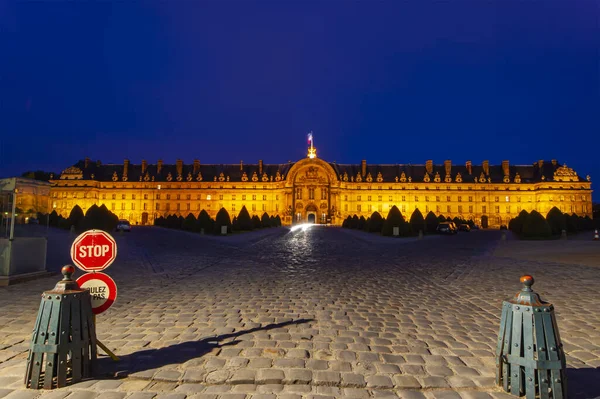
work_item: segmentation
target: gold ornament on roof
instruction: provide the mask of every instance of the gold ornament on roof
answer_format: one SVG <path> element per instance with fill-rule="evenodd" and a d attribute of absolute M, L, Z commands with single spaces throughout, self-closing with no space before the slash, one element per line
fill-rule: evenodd
<path fill-rule="evenodd" d="M 275 179 L 276 181 L 280 181 L 281 179 L 281 175 L 279 171 L 279 169 L 276 173 Z"/>
<path fill-rule="evenodd" d="M 503 182 L 506 183 L 510 183 L 510 179 L 509 176 L 505 175 L 503 179 Z"/>
<path fill-rule="evenodd" d="M 243 174 L 241 180 L 245 182 L 246 181 L 248 181 L 248 177 L 246 172 L 243 172 Z"/>
<path fill-rule="evenodd" d="M 439 183 L 441 180 L 441 176 L 440 178 L 439 172 L 436 172 L 434 178 L 434 182 Z"/>
<path fill-rule="evenodd" d="M 588 175 L 587 174 L 586 179 L 588 182 L 591 182 L 591 177 L 592 176 Z"/>
<path fill-rule="evenodd" d="M 400 180 L 400 181 L 404 183 L 405 182 L 407 181 L 406 175 L 404 171 L 401 173 Z"/>
<path fill-rule="evenodd" d="M 368 182 L 372 182 L 373 180 L 371 173 L 369 172 L 366 178 L 367 183 Z"/>
<path fill-rule="evenodd" d="M 376 182 L 382 182 L 383 180 L 383 178 L 381 172 L 378 172 L 376 180 L 378 181 Z"/>
<path fill-rule="evenodd" d="M 566 166 L 568 165 L 564 164 L 563 165 L 555 170 L 554 175 L 554 180 L 559 181 L 577 181 L 578 179 L 576 172 L 571 168 L 570 168 Z"/>
<path fill-rule="evenodd" d="M 362 181 L 362 177 L 361 177 L 360 173 L 357 173 L 356 180 L 356 182 L 360 182 Z"/>
<path fill-rule="evenodd" d="M 479 179 L 481 182 L 485 182 L 485 175 L 482 171 L 481 173 Z"/>
<path fill-rule="evenodd" d="M 118 179 L 118 177 L 116 171 L 114 171 L 112 176 L 112 180 L 115 181 L 119 180 Z"/>
<path fill-rule="evenodd" d="M 450 175 L 448 174 L 447 173 L 444 180 L 447 184 L 448 183 L 452 182 L 452 179 Z"/>
<path fill-rule="evenodd" d="M 182 179 L 183 179 L 181 174 L 178 174 L 176 180 L 178 181 L 182 181 Z"/>
<path fill-rule="evenodd" d="M 192 176 L 191 172 L 188 172 L 186 179 L 188 182 L 192 180 Z"/>
<path fill-rule="evenodd" d="M 168 180 L 166 181 L 170 181 L 172 180 L 172 176 L 171 172 L 169 172 L 166 179 Z"/>
<path fill-rule="evenodd" d="M 462 181 L 462 177 L 460 173 L 457 173 L 455 180 L 457 183 L 461 183 Z"/>
<path fill-rule="evenodd" d="M 521 178 L 519 174 L 520 173 L 516 173 L 515 177 L 514 178 L 514 182 L 517 183 L 521 183 Z"/>
<path fill-rule="evenodd" d="M 149 181 L 150 179 L 149 173 L 147 171 L 144 177 L 144 181 Z"/>
<path fill-rule="evenodd" d="M 225 181 L 225 177 L 223 172 L 222 171 L 219 175 L 219 176 L 218 180 L 222 182 Z"/>
<path fill-rule="evenodd" d="M 263 182 L 267 182 L 269 179 L 267 174 L 265 173 L 263 173 L 262 180 Z"/>
<path fill-rule="evenodd" d="M 203 178 L 201 172 L 199 172 L 196 178 L 196 180 L 200 182 L 201 180 L 202 182 Z"/>
<path fill-rule="evenodd" d="M 252 179 L 253 183 L 254 182 L 258 181 L 258 176 L 256 172 L 257 171 L 253 172 Z"/>
<path fill-rule="evenodd" d="M 430 182 L 430 177 L 428 173 L 425 173 L 424 177 L 423 181 L 424 179 L 424 182 Z"/>
<path fill-rule="evenodd" d="M 410 176 L 409 175 L 408 180 L 409 183 L 412 182 L 412 177 Z"/>
<path fill-rule="evenodd" d="M 342 180 L 346 182 L 348 181 L 348 176 L 347 172 L 344 172 L 343 178 Z"/>

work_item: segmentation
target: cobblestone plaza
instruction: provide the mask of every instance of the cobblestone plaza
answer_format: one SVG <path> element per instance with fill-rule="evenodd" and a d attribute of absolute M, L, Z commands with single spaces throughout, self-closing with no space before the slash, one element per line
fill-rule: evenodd
<path fill-rule="evenodd" d="M 519 276 L 528 273 L 537 279 L 533 289 L 554 305 L 567 359 L 570 398 L 600 398 L 600 294 L 600 275 L 597 261 L 572 263 L 556 255 L 554 261 L 526 259 L 510 247 L 514 242 L 501 240 L 499 231 L 477 231 L 447 237 L 427 236 L 422 240 L 386 238 L 360 232 L 320 226 L 302 232 L 281 228 L 217 238 L 153 227 L 136 227 L 131 234 L 115 235 L 120 251 L 115 263 L 106 271 L 120 286 L 116 305 L 98 317 L 97 337 L 122 359 L 117 363 L 101 355 L 96 379 L 53 391 L 25 390 L 23 380 L 27 351 L 42 292 L 51 289 L 59 279 L 57 275 L 0 289 L 0 397 L 26 399 L 40 396 L 55 399 L 129 398 L 133 399 L 170 398 L 333 398 L 337 397 L 446 398 L 511 398 L 494 386 L 495 352 L 502 302 L 520 289 Z M 69 261 L 68 247 L 75 237 L 66 232 L 50 230 L 49 268 L 56 271 Z M 600 245 L 586 236 L 575 240 L 533 243 L 571 251 L 587 251 L 593 259 L 600 259 Z"/>

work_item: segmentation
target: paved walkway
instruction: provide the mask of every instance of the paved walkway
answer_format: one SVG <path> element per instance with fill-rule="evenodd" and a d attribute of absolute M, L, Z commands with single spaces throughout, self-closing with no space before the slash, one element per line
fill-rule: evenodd
<path fill-rule="evenodd" d="M 498 332 L 501 301 L 520 290 L 519 276 L 528 272 L 536 277 L 535 291 L 556 305 L 557 319 L 567 355 L 572 398 L 600 398 L 600 312 L 600 275 L 597 268 L 573 264 L 541 262 L 493 256 L 501 242 L 499 232 L 480 231 L 447 237 L 430 237 L 420 241 L 376 237 L 334 228 L 316 227 L 304 232 L 275 229 L 229 237 L 211 237 L 157 228 L 136 228 L 131 234 L 117 235 L 119 258 L 107 271 L 120 287 L 117 305 L 98 317 L 97 336 L 123 359 L 118 364 L 103 356 L 97 379 L 48 393 L 23 389 L 24 366 L 30 333 L 36 317 L 40 292 L 53 287 L 58 277 L 46 278 L 0 289 L 0 397 L 28 399 L 35 397 L 82 399 L 126 397 L 133 399 L 170 398 L 323 398 L 327 397 L 460 398 L 510 398 L 494 386 L 494 348 Z M 55 231 L 53 240 L 69 243 L 69 233 Z"/>

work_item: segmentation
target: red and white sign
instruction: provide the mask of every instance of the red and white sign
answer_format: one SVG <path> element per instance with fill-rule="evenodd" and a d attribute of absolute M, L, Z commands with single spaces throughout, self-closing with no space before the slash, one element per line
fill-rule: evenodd
<path fill-rule="evenodd" d="M 77 282 L 82 289 L 89 289 L 91 297 L 92 309 L 94 314 L 98 314 L 103 312 L 110 308 L 115 301 L 117 296 L 117 288 L 116 284 L 112 278 L 106 274 L 102 273 L 86 273 L 77 279 Z"/>
<path fill-rule="evenodd" d="M 88 272 L 102 271 L 112 264 L 116 257 L 117 253 L 117 246 L 115 241 L 111 235 L 101 230 L 89 230 L 78 236 L 74 241 L 71 248 L 71 257 L 75 265 L 82 270 Z"/>

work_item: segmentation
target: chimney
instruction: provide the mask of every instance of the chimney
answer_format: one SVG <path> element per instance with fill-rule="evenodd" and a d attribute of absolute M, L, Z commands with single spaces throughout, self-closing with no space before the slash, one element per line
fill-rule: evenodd
<path fill-rule="evenodd" d="M 366 160 L 362 160 L 361 163 L 361 175 L 364 176 L 366 175 L 367 171 L 367 165 Z"/>
<path fill-rule="evenodd" d="M 507 160 L 503 160 L 502 163 L 502 168 L 504 176 L 508 176 L 510 175 L 509 170 L 509 161 Z"/>
<path fill-rule="evenodd" d="M 176 171 L 178 176 L 181 176 L 182 174 L 183 161 L 179 159 L 177 160 L 176 161 Z"/>
<path fill-rule="evenodd" d="M 484 160 L 482 163 L 482 165 L 483 171 L 485 175 L 489 175 L 489 162 L 488 160 Z"/>
<path fill-rule="evenodd" d="M 451 160 L 446 160 L 444 161 L 445 171 L 446 175 L 451 175 L 451 169 L 452 163 L 451 165 Z"/>
<path fill-rule="evenodd" d="M 469 159 L 467 162 L 466 160 L 466 166 L 465 164 L 468 174 L 471 175 L 472 173 L 472 163 Z"/>
<path fill-rule="evenodd" d="M 261 160 L 259 160 L 259 175 L 262 175 L 263 173 L 263 161 Z"/>
<path fill-rule="evenodd" d="M 128 172 L 129 164 L 129 160 L 127 159 L 124 160 L 124 164 L 123 175 L 126 176 L 127 176 Z"/>
<path fill-rule="evenodd" d="M 196 159 L 193 163 L 193 174 L 195 175 L 199 172 L 200 166 L 200 161 Z"/>
<path fill-rule="evenodd" d="M 101 161 L 99 160 L 96 161 L 96 166 L 99 167 L 102 165 Z"/>
<path fill-rule="evenodd" d="M 146 160 L 142 160 L 142 174 L 145 174 L 147 169 L 147 162 Z"/>
<path fill-rule="evenodd" d="M 243 171 L 243 160 L 241 160 L 240 163 L 240 171 Z"/>
<path fill-rule="evenodd" d="M 161 173 L 161 170 L 163 166 L 163 162 L 162 160 L 158 160 L 157 165 L 157 173 Z"/>
<path fill-rule="evenodd" d="M 556 159 L 552 159 L 552 161 L 551 161 L 553 166 L 556 166 L 557 164 L 557 160 Z"/>
<path fill-rule="evenodd" d="M 539 170 L 540 169 L 542 169 L 544 161 L 543 160 L 539 160 L 538 163 Z"/>
<path fill-rule="evenodd" d="M 433 172 L 433 161 L 431 160 L 427 160 L 426 163 L 426 171 L 428 174 L 432 174 Z"/>
<path fill-rule="evenodd" d="M 90 159 L 89 157 L 86 157 L 84 163 L 84 167 L 87 169 L 89 165 Z"/>

